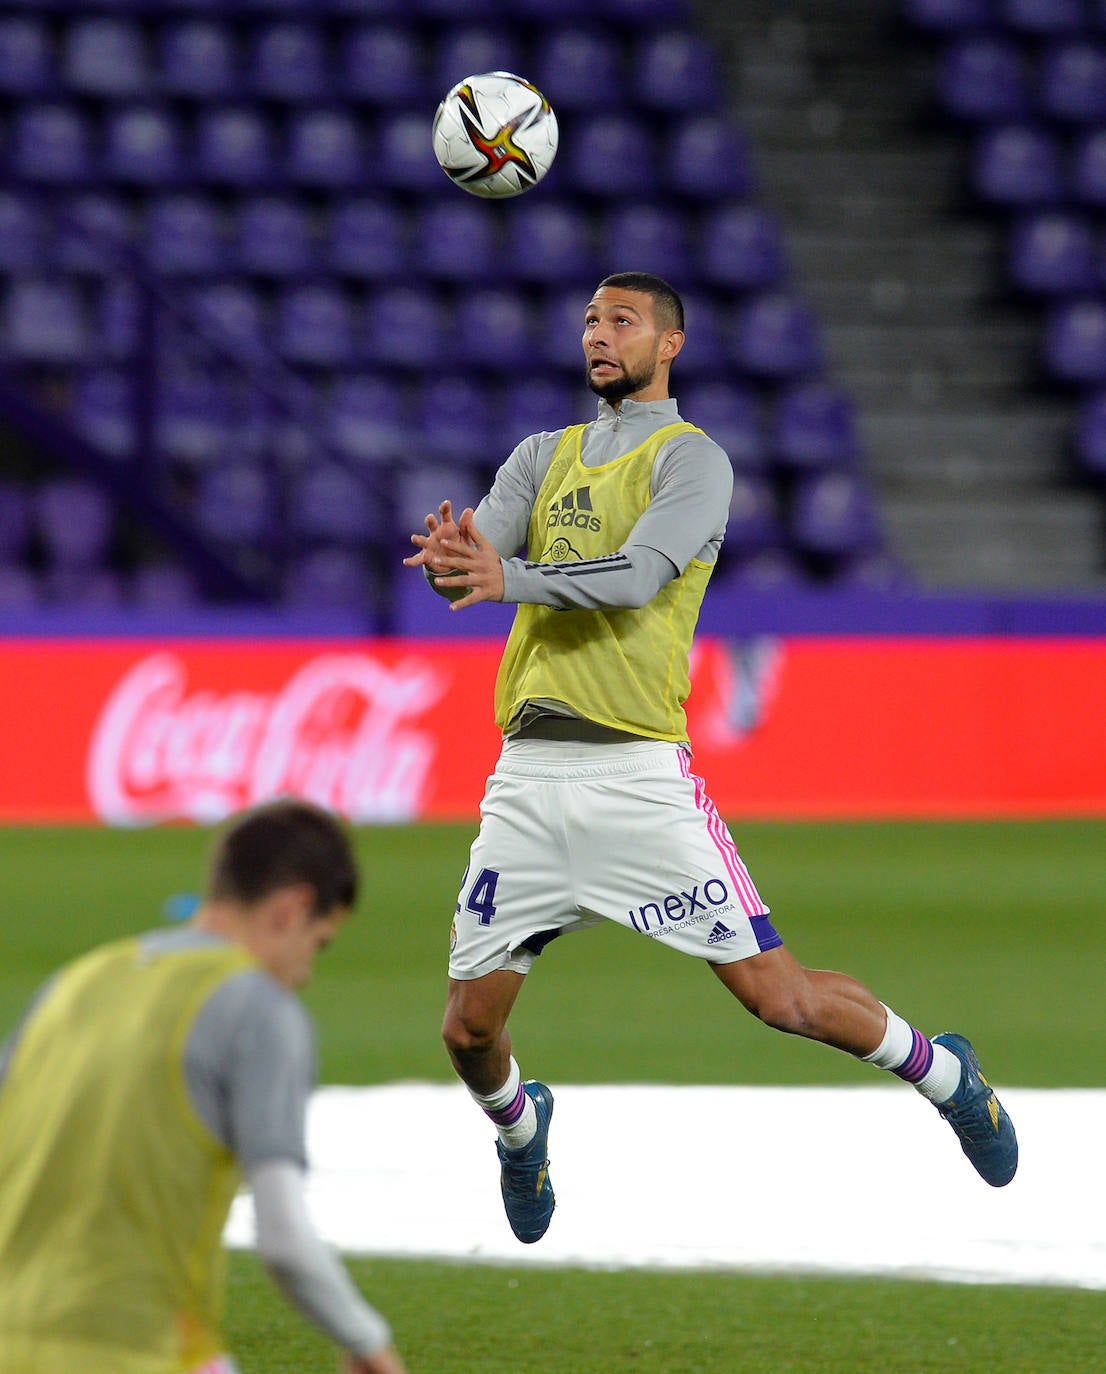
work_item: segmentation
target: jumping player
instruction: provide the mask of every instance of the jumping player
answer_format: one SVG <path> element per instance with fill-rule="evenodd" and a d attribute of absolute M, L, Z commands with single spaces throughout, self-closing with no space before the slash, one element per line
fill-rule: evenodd
<path fill-rule="evenodd" d="M 770 1026 L 842 1049 L 912 1083 L 951 1124 L 975 1169 L 993 1187 L 1010 1182 L 1019 1158 L 1013 1125 L 984 1078 L 970 1042 L 956 1033 L 927 1038 L 846 974 L 804 968 L 785 947 L 727 829 L 693 768 L 683 705 L 689 691 L 689 652 L 701 602 L 723 540 L 733 477 L 727 456 L 700 430 L 680 418 L 668 377 L 685 339 L 682 301 L 670 285 L 649 273 L 624 273 L 605 278 L 584 311 L 582 340 L 587 384 L 599 399 L 595 421 L 525 438 L 502 465 L 486 498 L 456 521 L 448 500 L 412 540 L 419 552 L 407 558 L 458 611 L 487 600 L 519 604 L 496 683 L 495 710 L 505 743 L 488 788 L 455 911 L 443 1036 L 455 1070 L 496 1127 L 504 1208 L 517 1239 L 533 1243 L 546 1232 L 555 1205 L 546 1149 L 554 1095 L 541 1081 L 522 1081 L 507 1027 L 510 1010 L 535 959 L 553 938 L 610 919 L 703 960 L 743 1006 Z"/>

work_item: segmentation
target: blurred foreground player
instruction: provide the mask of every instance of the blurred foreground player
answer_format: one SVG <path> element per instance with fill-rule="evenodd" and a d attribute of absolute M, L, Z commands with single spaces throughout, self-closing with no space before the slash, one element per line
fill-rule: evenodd
<path fill-rule="evenodd" d="M 0 1369 L 5 1374 L 233 1374 L 219 1325 L 222 1302 L 222 1232 L 243 1172 L 254 1194 L 259 1255 L 287 1298 L 344 1349 L 346 1374 L 404 1374 L 385 1320 L 363 1300 L 342 1264 L 317 1236 L 305 1206 L 305 1110 L 315 1071 L 314 1028 L 294 990 L 308 982 L 317 954 L 335 937 L 355 902 L 358 878 L 348 836 L 330 815 L 305 803 L 283 799 L 244 813 L 223 832 L 212 853 L 205 899 L 189 925 L 104 945 L 54 973 L 0 1053 Z"/>
<path fill-rule="evenodd" d="M 584 313 L 582 338 L 587 384 L 599 398 L 596 421 L 524 438 L 500 468 L 489 494 L 457 522 L 447 500 L 412 539 L 419 552 L 407 558 L 459 611 L 485 600 L 519 603 L 495 687 L 496 720 L 505 737 L 456 905 L 443 1035 L 456 1071 L 497 1128 L 503 1200 L 517 1238 L 536 1242 L 548 1227 L 554 1206 L 546 1146 L 554 1096 L 540 1081 L 522 1082 L 507 1029 L 508 1016 L 533 961 L 553 938 L 608 919 L 705 961 L 735 998 L 768 1025 L 849 1052 L 912 1083 L 951 1124 L 973 1166 L 993 1187 L 1009 1183 L 1017 1166 L 1016 1135 L 965 1038 L 950 1033 L 929 1040 L 849 976 L 802 967 L 785 947 L 701 779 L 693 773 L 683 704 L 689 692 L 689 652 L 699 609 L 724 536 L 732 481 L 728 457 L 700 430 L 682 420 L 669 393 L 669 372 L 684 342 L 682 302 L 667 282 L 649 274 L 624 272 L 602 282 Z"/>

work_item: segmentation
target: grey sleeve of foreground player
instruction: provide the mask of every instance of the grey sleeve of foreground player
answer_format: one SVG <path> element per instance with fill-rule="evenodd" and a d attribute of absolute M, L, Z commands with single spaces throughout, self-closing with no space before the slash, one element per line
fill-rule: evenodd
<path fill-rule="evenodd" d="M 232 1151 L 243 1170 L 275 1158 L 291 1161 L 306 1166 L 305 1126 L 307 1103 L 316 1080 L 316 1055 L 314 1031 L 309 1015 L 296 996 L 259 969 L 245 970 L 222 983 L 201 1009 L 185 1047 L 185 1076 L 193 1104 L 206 1125 Z"/>
<path fill-rule="evenodd" d="M 249 1170 L 248 1177 L 255 1208 L 258 1254 L 275 1283 L 298 1311 L 332 1338 L 344 1350 L 363 1356 L 375 1354 L 392 1343 L 392 1334 L 387 1322 L 362 1296 L 340 1258 L 321 1240 L 310 1219 L 306 1205 L 303 1170 L 289 1161 L 271 1161 Z"/>

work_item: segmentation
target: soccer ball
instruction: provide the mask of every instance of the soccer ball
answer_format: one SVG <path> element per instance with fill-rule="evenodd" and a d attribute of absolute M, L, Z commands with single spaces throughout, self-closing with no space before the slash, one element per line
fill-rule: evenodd
<path fill-rule="evenodd" d="M 511 72 L 497 71 L 467 77 L 448 92 L 437 109 L 432 130 L 434 154 L 443 171 L 461 188 L 480 197 L 501 198 L 515 196 L 531 188 L 550 170 L 558 147 L 558 123 L 549 102 L 532 84 Z"/>

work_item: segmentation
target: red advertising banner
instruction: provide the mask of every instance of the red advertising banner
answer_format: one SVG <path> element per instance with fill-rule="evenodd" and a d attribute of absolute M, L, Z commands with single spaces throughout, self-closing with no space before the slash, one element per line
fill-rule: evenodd
<path fill-rule="evenodd" d="M 205 640 L 10 640 L 0 647 L 0 822 L 93 821 L 134 826 L 168 820 L 212 821 L 246 804 L 284 792 L 309 797 L 361 823 L 474 818 L 500 743 L 492 719 L 492 692 L 501 646 L 493 641 L 348 640 Z M 696 765 L 723 813 L 740 818 L 1106 815 L 1106 642 L 1088 639 L 793 638 L 736 642 L 706 638 L 696 646 L 688 710 Z"/>

